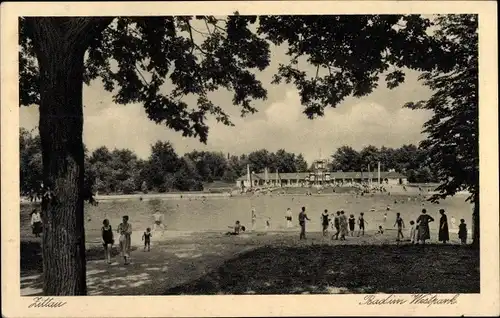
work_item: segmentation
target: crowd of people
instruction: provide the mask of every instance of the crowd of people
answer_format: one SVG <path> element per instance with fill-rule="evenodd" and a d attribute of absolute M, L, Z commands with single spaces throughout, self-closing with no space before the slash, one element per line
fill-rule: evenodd
<path fill-rule="evenodd" d="M 326 208 L 321 215 L 321 223 L 323 236 L 328 236 L 328 228 L 331 227 L 334 232 L 330 239 L 345 241 L 347 236 L 355 237 L 356 222 L 358 226 L 357 237 L 365 235 L 365 229 L 368 224 L 362 211 L 357 219 L 351 213 L 348 219 L 344 210 L 340 210 L 335 213 L 330 215 Z M 430 238 L 430 229 L 429 224 L 435 221 L 433 217 L 427 214 L 425 207 L 416 221 L 410 220 L 410 233 L 407 240 L 414 244 L 425 244 Z M 441 216 L 439 221 L 438 240 L 443 243 L 448 243 L 450 240 L 449 229 L 447 216 L 444 209 L 440 209 L 439 212 Z M 310 220 L 306 212 L 306 208 L 303 206 L 298 216 L 300 231 L 299 240 L 306 239 L 306 222 Z M 401 213 L 397 213 L 394 225 L 397 229 L 396 240 L 399 242 L 405 238 L 403 232 L 406 227 L 403 219 Z M 458 236 L 462 244 L 466 244 L 467 238 L 467 226 L 464 219 L 461 219 L 459 227 Z M 376 234 L 383 234 L 385 229 L 385 224 L 387 217 L 387 212 L 384 215 L 384 224 L 379 224 Z M 290 227 L 291 220 L 290 209 L 287 210 L 285 218 L 287 222 L 287 227 Z"/>
<path fill-rule="evenodd" d="M 368 225 L 364 212 L 359 213 L 357 219 L 353 213 L 348 216 L 344 209 L 332 213 L 325 209 L 320 216 L 322 232 L 323 237 L 327 237 L 330 226 L 332 230 L 331 240 L 345 241 L 349 237 L 357 237 L 364 236 Z M 393 227 L 397 229 L 396 241 L 400 242 L 405 239 L 413 244 L 424 244 L 431 238 L 430 223 L 435 221 L 433 217 L 427 214 L 425 207 L 416 220 L 410 220 L 409 236 L 405 236 L 406 224 L 401 213 L 397 212 Z M 119 234 L 119 249 L 125 265 L 129 264 L 131 245 L 132 226 L 129 221 L 129 217 L 125 215 L 115 231 Z M 156 210 L 153 215 L 152 227 L 147 227 L 141 237 L 144 244 L 144 251 L 150 251 L 153 234 L 160 230 L 162 236 L 165 230 L 163 219 L 163 214 Z M 101 240 L 104 248 L 105 260 L 111 264 L 111 251 L 115 243 L 113 230 L 108 219 L 103 219 L 101 233 Z M 443 243 L 448 243 L 450 239 L 448 219 L 444 209 L 440 209 L 438 240 Z M 30 216 L 32 232 L 35 237 L 39 237 L 43 230 L 42 216 L 38 208 L 34 208 Z M 306 207 L 302 207 L 298 215 L 298 222 L 300 229 L 299 240 L 306 240 L 306 224 L 311 220 L 306 212 Z M 256 231 L 258 219 L 265 218 L 265 230 L 271 229 L 271 218 L 267 216 L 258 218 L 256 210 L 253 206 L 251 212 L 251 228 L 252 232 Z M 467 244 L 467 226 L 464 219 L 461 219 L 458 228 L 458 234 L 461 244 Z M 228 226 L 231 230 L 226 235 L 239 235 L 247 230 L 238 219 L 233 226 Z M 386 229 L 387 213 L 391 207 L 387 207 L 382 224 L 374 224 L 375 235 L 383 234 Z M 294 217 L 291 209 L 287 208 L 285 215 L 285 228 L 290 229 L 294 228 Z M 42 202 L 52 199 L 52 193 L 48 187 L 43 193 Z M 452 226 L 455 227 L 455 218 L 451 217 Z M 370 212 L 376 212 L 373 208 Z"/>

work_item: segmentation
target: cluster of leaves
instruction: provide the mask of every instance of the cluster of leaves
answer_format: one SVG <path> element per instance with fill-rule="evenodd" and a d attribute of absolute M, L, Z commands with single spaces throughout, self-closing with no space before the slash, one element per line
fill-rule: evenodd
<path fill-rule="evenodd" d="M 402 68 L 407 67 L 419 70 L 448 69 L 449 65 L 437 61 L 434 56 L 439 53 L 440 45 L 425 33 L 432 24 L 431 20 L 417 15 L 350 15 L 322 16 L 268 16 L 260 17 L 259 33 L 276 45 L 288 44 L 289 64 L 280 64 L 279 69 L 274 79 L 274 83 L 293 83 L 299 89 L 302 103 L 305 107 L 304 113 L 310 118 L 323 115 L 325 107 L 334 107 L 349 96 L 361 97 L 370 93 L 376 88 L 381 75 L 385 74 L 388 88 L 394 88 L 404 81 L 405 76 Z M 306 58 L 307 63 L 316 67 L 317 73 L 310 75 L 301 69 L 299 57 Z"/>
<path fill-rule="evenodd" d="M 479 171 L 478 106 L 478 26 L 477 15 L 446 15 L 438 17 L 436 23 L 440 26 L 434 36 L 444 52 L 453 52 L 452 67 L 448 72 L 431 71 L 425 72 L 420 76 L 425 84 L 433 90 L 434 94 L 427 100 L 406 104 L 408 108 L 433 110 L 433 117 L 424 124 L 424 132 L 428 134 L 428 138 L 421 143 L 421 148 L 428 152 L 427 163 L 436 174 L 441 184 L 438 188 L 439 193 L 431 199 L 435 201 L 462 190 L 467 190 L 471 192 L 470 200 L 474 203 L 478 203 L 479 195 Z"/>
<path fill-rule="evenodd" d="M 394 170 L 404 174 L 408 177 L 408 182 L 437 182 L 435 174 L 431 169 L 426 160 L 428 156 L 428 152 L 415 146 L 416 145 L 404 145 L 399 148 L 393 148 L 381 147 L 380 149 L 371 145 L 365 147 L 359 152 L 348 146 L 341 146 L 332 156 L 332 160 L 331 167 L 332 171 L 367 171 L 370 164 L 370 171 L 375 171 L 379 162 L 381 166 L 382 171 Z"/>

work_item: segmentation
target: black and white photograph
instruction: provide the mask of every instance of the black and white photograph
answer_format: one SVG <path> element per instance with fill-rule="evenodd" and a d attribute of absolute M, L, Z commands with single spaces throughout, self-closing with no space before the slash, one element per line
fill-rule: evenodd
<path fill-rule="evenodd" d="M 498 147 L 498 122 L 496 37 L 485 37 L 480 26 L 485 12 L 496 10 L 496 3 L 475 1 L 461 11 L 446 3 L 436 11 L 420 6 L 376 13 L 377 6 L 334 1 L 314 2 L 301 1 L 276 4 L 282 11 L 257 9 L 259 2 L 156 3 L 147 15 L 125 3 L 87 3 L 94 14 L 78 13 L 71 2 L 61 3 L 54 13 L 18 10 L 8 30 L 18 30 L 7 60 L 2 50 L 2 68 L 10 63 L 17 80 L 2 75 L 2 208 L 2 251 L 2 272 L 17 283 L 7 286 L 2 278 L 2 291 L 13 295 L 26 317 L 43 313 L 58 315 L 73 308 L 66 316 L 82 314 L 67 296 L 93 296 L 109 315 L 114 309 L 106 303 L 109 296 L 139 296 L 140 301 L 159 295 L 158 304 L 191 296 L 212 296 L 215 302 L 223 296 L 288 296 L 287 304 L 255 297 L 269 303 L 270 315 L 319 313 L 304 303 L 300 312 L 277 308 L 321 295 L 330 295 L 333 300 L 315 300 L 324 306 L 323 315 L 372 311 L 455 313 L 474 299 L 484 304 L 472 312 L 499 314 L 498 247 Z M 252 316 L 255 309 L 246 299 L 245 306 L 230 310 L 231 315 Z M 133 312 L 146 317 L 128 298 L 115 297 L 116 304 L 121 301 Z M 163 307 L 162 316 L 182 315 Z M 484 17 L 496 27 L 496 14 Z M 339 295 L 350 296 L 343 305 Z M 205 309 L 199 302 L 197 315 Z"/>

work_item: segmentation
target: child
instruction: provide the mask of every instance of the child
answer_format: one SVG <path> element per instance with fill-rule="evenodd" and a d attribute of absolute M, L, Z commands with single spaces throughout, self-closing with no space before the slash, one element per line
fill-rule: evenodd
<path fill-rule="evenodd" d="M 354 236 L 355 224 L 355 219 L 353 214 L 351 214 L 348 220 L 349 227 L 349 231 L 351 236 Z"/>
<path fill-rule="evenodd" d="M 119 238 L 121 254 L 124 259 L 124 264 L 127 265 L 129 264 L 131 241 L 132 227 L 130 223 L 128 223 L 129 218 L 126 214 L 122 219 L 122 223 L 118 226 L 117 232 L 120 234 L 120 238 Z"/>
<path fill-rule="evenodd" d="M 397 241 L 400 241 L 400 237 L 403 238 L 404 238 L 403 233 L 404 232 L 402 232 L 405 227 L 405 225 L 403 220 L 401 217 L 399 212 L 398 211 L 396 218 L 396 220 L 394 226 L 398 225 L 397 226 L 398 231 L 397 234 Z"/>
<path fill-rule="evenodd" d="M 414 244 L 415 243 L 416 231 L 415 223 L 412 219 L 410 222 L 411 229 L 410 227 L 410 239 L 412 244 Z"/>
<path fill-rule="evenodd" d="M 109 223 L 109 219 L 105 219 L 104 221 L 103 219 L 103 226 L 101 229 L 102 239 L 102 243 L 104 248 L 105 254 L 105 258 L 108 264 L 111 264 L 111 252 L 112 246 L 114 243 L 114 238 L 112 228 Z"/>
<path fill-rule="evenodd" d="M 268 231 L 270 228 L 270 222 L 271 218 L 269 216 L 266 220 L 265 230 Z"/>
<path fill-rule="evenodd" d="M 146 246 L 147 248 L 149 253 L 150 249 L 150 244 L 152 235 L 151 230 L 152 229 L 148 227 L 144 233 L 142 239 L 144 242 L 144 251 L 146 251 Z"/>
<path fill-rule="evenodd" d="M 467 227 L 464 219 L 460 219 L 460 222 L 458 235 L 461 241 L 461 244 L 464 245 L 466 244 L 467 238 Z"/>
<path fill-rule="evenodd" d="M 383 234 L 384 231 L 382 225 L 379 225 L 378 232 L 376 233 L 380 234 Z"/>
<path fill-rule="evenodd" d="M 364 214 L 365 213 L 361 212 L 359 217 L 358 220 L 359 229 L 358 234 L 357 236 L 359 237 L 361 232 L 361 235 L 364 236 L 365 226 L 365 224 L 369 224 L 368 223 L 364 218 Z"/>

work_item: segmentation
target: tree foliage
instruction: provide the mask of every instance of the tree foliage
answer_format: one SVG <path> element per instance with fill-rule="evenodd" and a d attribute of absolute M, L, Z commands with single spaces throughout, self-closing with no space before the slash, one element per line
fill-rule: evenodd
<path fill-rule="evenodd" d="M 358 151 L 348 146 L 341 146 L 332 156 L 332 171 L 367 171 L 370 164 L 370 171 L 376 171 L 379 161 L 382 171 L 394 170 L 406 175 L 409 182 L 421 183 L 426 182 L 436 182 L 438 181 L 434 171 L 432 171 L 426 159 L 427 155 L 426 151 L 410 144 L 411 145 L 404 145 L 399 148 L 391 148 L 383 147 L 379 148 L 369 145 Z"/>
<path fill-rule="evenodd" d="M 433 115 L 431 119 L 425 123 L 423 132 L 429 137 L 421 143 L 421 148 L 427 150 L 427 162 L 431 169 L 436 172 L 441 184 L 438 188 L 439 193 L 431 199 L 438 200 L 454 194 L 458 191 L 467 190 L 472 194 L 470 198 L 474 203 L 478 203 L 479 181 L 478 98 L 478 26 L 477 15 L 445 15 L 438 17 L 436 24 L 440 25 L 434 36 L 444 51 L 452 52 L 454 57 L 451 61 L 453 67 L 447 72 L 432 71 L 424 72 L 420 78 L 435 92 L 428 100 L 409 103 L 405 106 L 415 109 L 427 109 L 432 111 Z"/>
<path fill-rule="evenodd" d="M 447 196 L 464 187 L 473 191 L 473 202 L 478 204 L 477 123 L 477 16 L 451 15 L 437 19 L 435 34 L 428 33 L 433 21 L 418 15 L 262 16 L 241 16 L 236 14 L 223 19 L 208 16 L 154 17 L 21 17 L 19 27 L 20 105 L 40 104 L 40 140 L 43 151 L 43 180 L 55 185 L 54 192 L 61 202 L 59 206 L 49 204 L 44 217 L 49 226 L 44 232 L 44 265 L 48 267 L 43 291 L 59 295 L 86 294 L 82 196 L 85 155 L 82 140 L 83 116 L 81 94 L 81 82 L 88 84 L 100 79 L 105 89 L 113 94 L 114 102 L 120 104 L 143 103 L 148 117 L 155 122 L 205 142 L 208 135 L 207 116 L 213 116 L 222 124 L 233 125 L 223 106 L 212 103 L 210 94 L 219 89 L 227 89 L 233 93 L 233 104 L 239 106 L 242 115 L 255 112 L 252 100 L 265 99 L 267 93 L 254 73 L 267 67 L 270 62 L 270 45 L 287 44 L 289 61 L 281 64 L 274 78 L 274 83 L 293 83 L 299 91 L 305 114 L 310 118 L 323 115 L 325 107 L 335 107 L 348 96 L 360 97 L 370 93 L 377 87 L 380 78 L 385 77 L 388 88 L 393 88 L 405 80 L 404 67 L 424 72 L 422 79 L 436 92 L 430 99 L 410 106 L 432 109 L 436 115 L 424 126 L 430 137 L 421 147 L 430 151 L 430 157 L 441 181 L 441 197 Z M 178 184 L 181 176 L 194 174 L 193 165 L 185 158 L 179 158 L 168 144 L 158 144 L 142 171 L 153 180 L 148 186 L 168 187 L 193 185 Z M 135 160 L 125 152 L 115 156 L 121 158 L 110 172 L 102 168 L 95 169 L 123 181 L 127 189 L 142 182 L 124 171 Z M 259 168 L 273 164 L 272 155 L 261 151 L 243 158 Z M 62 232 L 76 240 L 74 245 L 63 245 L 60 236 Z M 317 68 L 314 75 L 301 70 L 300 64 L 304 62 Z M 241 164 L 230 160 L 232 171 L 241 173 Z M 195 97 L 196 104 L 187 104 L 185 96 Z M 61 269 L 68 273 L 65 280 L 59 279 Z M 290 170 L 291 166 L 288 159 L 280 165 Z M 253 23 L 256 27 L 256 33 L 250 28 Z"/>

